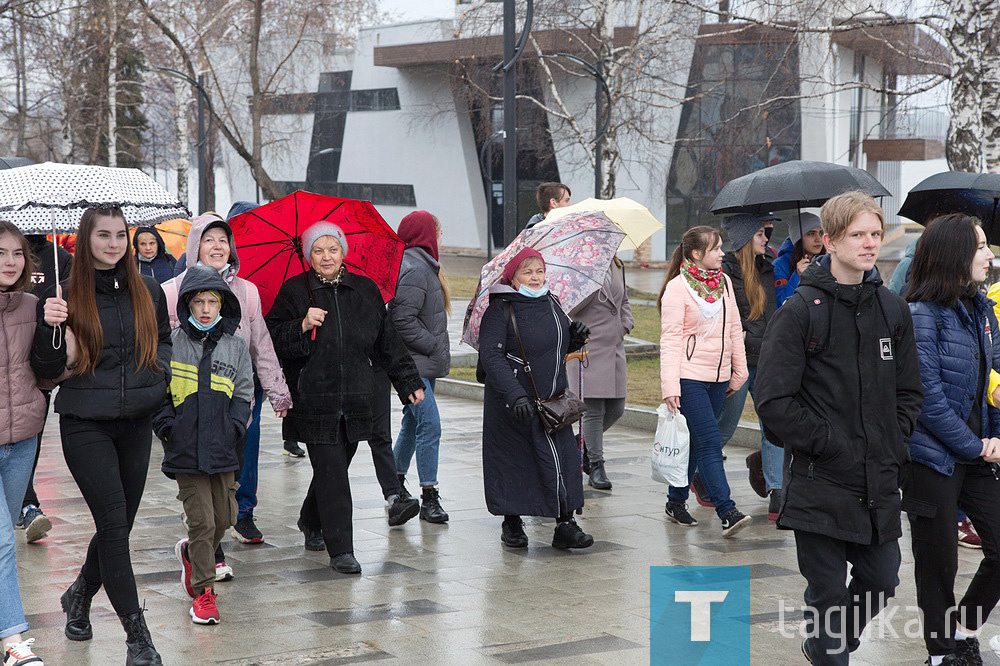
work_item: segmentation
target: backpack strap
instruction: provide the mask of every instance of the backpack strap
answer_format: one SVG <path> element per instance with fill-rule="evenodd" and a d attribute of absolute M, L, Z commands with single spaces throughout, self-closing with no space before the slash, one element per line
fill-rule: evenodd
<path fill-rule="evenodd" d="M 833 305 L 832 300 L 826 292 L 814 286 L 800 284 L 795 293 L 799 294 L 805 302 L 809 318 L 806 339 L 806 355 L 812 355 L 819 354 L 828 348 L 829 344 Z"/>

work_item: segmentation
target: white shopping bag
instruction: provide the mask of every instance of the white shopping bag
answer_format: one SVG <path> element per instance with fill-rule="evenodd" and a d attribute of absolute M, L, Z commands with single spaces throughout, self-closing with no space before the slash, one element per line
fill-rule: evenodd
<path fill-rule="evenodd" d="M 672 413 L 664 403 L 657 408 L 658 422 L 651 457 L 651 477 L 655 481 L 677 487 L 686 487 L 688 483 L 688 465 L 690 438 L 685 418 L 680 412 Z"/>

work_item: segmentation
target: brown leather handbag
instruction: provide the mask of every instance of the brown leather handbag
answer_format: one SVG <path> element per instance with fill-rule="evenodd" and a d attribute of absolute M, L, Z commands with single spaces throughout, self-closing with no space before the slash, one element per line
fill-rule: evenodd
<path fill-rule="evenodd" d="M 585 403 L 571 391 L 565 390 L 545 400 L 541 399 L 532 375 L 531 367 L 526 355 L 519 333 L 517 322 L 512 304 L 508 304 L 513 330 L 524 365 L 524 371 L 529 381 L 542 425 L 546 433 L 551 434 L 570 425 L 579 421 L 587 410 Z"/>

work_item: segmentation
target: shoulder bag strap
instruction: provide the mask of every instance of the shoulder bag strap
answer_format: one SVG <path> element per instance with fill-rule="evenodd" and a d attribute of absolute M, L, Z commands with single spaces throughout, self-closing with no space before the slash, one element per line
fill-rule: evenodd
<path fill-rule="evenodd" d="M 510 319 L 515 337 L 524 365 L 524 371 L 529 381 L 536 402 L 541 402 L 540 396 L 534 381 L 529 361 L 528 361 L 520 336 L 517 321 L 512 303 L 508 303 L 508 310 L 510 314 Z"/>

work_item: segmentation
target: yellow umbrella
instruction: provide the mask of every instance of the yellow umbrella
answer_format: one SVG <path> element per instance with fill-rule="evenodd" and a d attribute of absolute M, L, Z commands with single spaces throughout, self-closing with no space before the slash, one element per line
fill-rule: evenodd
<path fill-rule="evenodd" d="M 604 200 L 589 198 L 571 206 L 552 209 L 541 224 L 551 223 L 568 214 L 580 212 L 599 211 L 603 213 L 626 234 L 618 250 L 635 250 L 642 243 L 657 231 L 665 227 L 653 216 L 648 209 L 637 202 L 626 197 L 621 197 L 616 199 Z"/>

